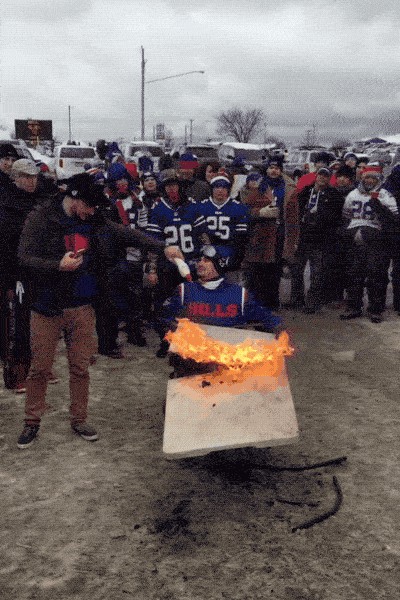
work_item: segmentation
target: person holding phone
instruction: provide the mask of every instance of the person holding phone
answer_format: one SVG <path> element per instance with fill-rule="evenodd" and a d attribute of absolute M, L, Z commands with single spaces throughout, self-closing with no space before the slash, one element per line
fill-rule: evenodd
<path fill-rule="evenodd" d="M 93 304 L 97 301 L 107 307 L 110 296 L 110 282 L 108 276 L 115 263 L 117 255 L 131 245 L 142 246 L 160 253 L 164 250 L 166 257 L 171 260 L 182 257 L 180 250 L 175 247 L 165 248 L 165 244 L 137 230 L 131 230 L 106 218 L 101 211 L 109 202 L 102 189 L 88 173 L 82 173 L 67 179 L 67 189 L 59 201 L 47 206 L 40 206 L 30 214 L 25 223 L 20 240 L 18 254 L 21 265 L 28 270 L 35 283 L 36 293 L 32 306 L 31 325 L 31 366 L 27 379 L 27 390 L 25 408 L 25 425 L 17 444 L 19 448 L 27 448 L 37 437 L 42 417 L 46 409 L 45 398 L 48 380 L 60 335 L 63 330 L 66 344 L 70 377 L 70 422 L 73 432 L 88 441 L 98 440 L 97 430 L 87 422 L 89 393 L 89 364 L 98 344 L 95 335 L 95 315 Z"/>

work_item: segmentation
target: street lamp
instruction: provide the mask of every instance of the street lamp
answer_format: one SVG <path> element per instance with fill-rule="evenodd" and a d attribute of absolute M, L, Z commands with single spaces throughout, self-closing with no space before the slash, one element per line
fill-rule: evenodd
<path fill-rule="evenodd" d="M 195 73 L 205 74 L 205 70 L 196 70 L 190 71 L 168 76 L 150 80 L 145 81 L 145 64 L 146 62 L 144 58 L 144 49 L 145 48 L 141 47 L 142 54 L 141 71 L 141 137 L 143 141 L 145 138 L 145 120 L 144 116 L 145 112 L 145 84 L 166 80 L 172 78 L 180 77 Z"/>

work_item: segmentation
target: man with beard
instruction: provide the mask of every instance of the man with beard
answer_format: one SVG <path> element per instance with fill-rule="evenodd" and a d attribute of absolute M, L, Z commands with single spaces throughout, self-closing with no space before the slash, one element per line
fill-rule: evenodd
<path fill-rule="evenodd" d="M 25 379 L 30 365 L 30 331 L 29 324 L 31 295 L 30 284 L 18 264 L 17 251 L 20 237 L 24 223 L 29 213 L 36 204 L 42 204 L 45 199 L 38 190 L 38 182 L 39 168 L 31 161 L 27 159 L 20 159 L 15 161 L 9 156 L 11 181 L 3 191 L 0 201 L 0 292 L 1 300 L 0 313 L 1 331 L 0 335 L 1 357 L 4 363 L 3 376 L 6 387 L 15 390 L 17 394 L 25 392 Z M 11 321 L 15 325 L 10 328 Z"/>
<path fill-rule="evenodd" d="M 95 184 L 92 176 L 82 173 L 69 178 L 66 192 L 59 201 L 48 206 L 41 206 L 31 212 L 24 225 L 19 244 L 18 255 L 21 265 L 28 269 L 35 282 L 35 297 L 32 304 L 31 333 L 32 362 L 27 381 L 27 393 L 25 407 L 25 426 L 16 445 L 22 449 L 28 447 L 37 437 L 42 417 L 46 410 L 45 400 L 49 373 L 52 366 L 61 331 L 64 331 L 70 378 L 70 424 L 73 432 L 88 441 L 95 441 L 98 437 L 96 430 L 86 422 L 89 396 L 89 367 L 92 355 L 96 348 L 94 303 L 97 299 L 107 309 L 110 284 L 110 273 L 120 252 L 131 246 L 147 247 L 160 252 L 164 251 L 167 259 L 182 258 L 182 254 L 176 247 L 165 248 L 165 244 L 154 239 L 137 229 L 126 228 L 105 218 L 99 210 L 100 206 L 109 203 L 101 187 Z"/>
<path fill-rule="evenodd" d="M 388 271 L 390 255 L 390 246 L 386 228 L 384 214 L 388 212 L 395 217 L 399 216 L 395 198 L 386 190 L 380 188 L 382 181 L 382 170 L 379 165 L 367 165 L 363 171 L 361 181 L 357 188 L 347 195 L 343 208 L 343 217 L 347 223 L 345 232 L 348 243 L 348 266 L 347 309 L 339 318 L 346 320 L 362 317 L 364 287 L 366 286 L 368 295 L 368 312 L 370 319 L 373 323 L 380 323 L 383 319 L 382 315 L 385 308 L 386 292 L 388 281 Z"/>

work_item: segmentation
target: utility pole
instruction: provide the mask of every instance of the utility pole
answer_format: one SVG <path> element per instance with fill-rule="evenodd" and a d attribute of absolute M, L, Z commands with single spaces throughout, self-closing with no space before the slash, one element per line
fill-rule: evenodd
<path fill-rule="evenodd" d="M 317 126 L 314 122 L 312 125 L 313 144 L 314 145 L 318 144 L 317 143 Z"/>
<path fill-rule="evenodd" d="M 187 125 L 185 125 L 185 133 L 184 142 L 186 146 L 187 143 Z"/>
<path fill-rule="evenodd" d="M 193 141 L 193 123 L 194 119 L 190 119 L 190 135 L 189 140 L 191 145 Z"/>
<path fill-rule="evenodd" d="M 71 143 L 72 139 L 71 122 L 71 107 L 72 106 L 68 105 L 68 112 L 69 130 L 69 140 Z"/>
<path fill-rule="evenodd" d="M 145 101 L 145 68 L 144 49 L 142 45 L 141 50 L 142 57 L 141 64 L 141 139 L 144 140 L 145 138 L 145 117 L 144 113 Z"/>

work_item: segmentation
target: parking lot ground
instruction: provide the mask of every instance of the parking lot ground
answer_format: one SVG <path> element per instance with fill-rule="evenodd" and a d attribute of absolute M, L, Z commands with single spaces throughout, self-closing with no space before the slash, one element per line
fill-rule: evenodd
<path fill-rule="evenodd" d="M 68 385 L 65 350 L 60 346 L 55 369 L 62 382 L 48 388 L 49 413 L 44 417 L 39 438 L 28 448 L 20 451 L 15 444 L 22 427 L 23 398 L 1 388 L 0 393 L 1 430 L 0 593 L 2 600 L 64 600 L 72 598 L 98 600 L 265 600 L 368 600 L 374 598 L 396 600 L 400 586 L 400 541 L 399 392 L 400 318 L 389 311 L 383 324 L 374 325 L 365 318 L 344 323 L 338 319 L 338 311 L 325 309 L 315 316 L 283 311 L 296 353 L 286 364 L 300 428 L 300 440 L 294 445 L 269 449 L 239 449 L 186 460 L 168 461 L 162 456 L 163 408 L 169 371 L 167 360 L 154 357 L 158 339 L 150 332 L 148 348 L 127 347 L 123 361 L 99 357 L 91 372 L 90 422 L 99 429 L 100 440 L 90 444 L 72 434 L 68 422 Z M 337 482 L 344 499 L 336 514 L 306 529 L 296 528 L 329 512 L 338 500 Z M 280 470 L 280 467 L 307 466 L 346 455 L 344 463 L 304 470 Z"/>

